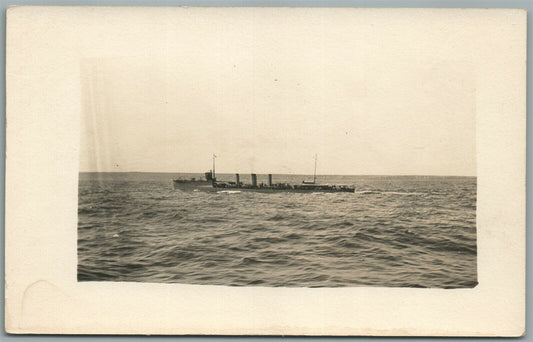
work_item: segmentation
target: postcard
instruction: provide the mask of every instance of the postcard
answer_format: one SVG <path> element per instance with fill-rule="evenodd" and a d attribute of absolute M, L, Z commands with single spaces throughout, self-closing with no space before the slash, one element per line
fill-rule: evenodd
<path fill-rule="evenodd" d="M 526 10 L 514 9 L 455 9 L 128 7 L 76 7 L 14 6 L 7 12 L 6 275 L 6 329 L 9 333 L 84 334 L 463 336 L 521 336 L 525 330 L 525 162 L 526 140 Z"/>

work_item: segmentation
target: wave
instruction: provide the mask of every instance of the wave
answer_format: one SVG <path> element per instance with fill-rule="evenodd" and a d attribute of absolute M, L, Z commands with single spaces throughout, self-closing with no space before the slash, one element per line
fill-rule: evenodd
<path fill-rule="evenodd" d="M 242 258 L 239 264 L 241 266 L 256 264 L 262 263 L 261 262 L 261 261 L 253 257 L 245 257 L 243 258 Z"/>
<path fill-rule="evenodd" d="M 412 195 L 423 195 L 426 193 L 418 192 L 408 192 L 390 191 L 386 191 L 370 190 L 367 190 L 363 191 L 358 191 L 354 192 L 357 194 L 364 195 L 378 194 L 397 195 L 405 196 Z"/>
<path fill-rule="evenodd" d="M 354 223 L 349 221 L 341 221 L 343 222 L 338 222 L 333 224 L 334 227 L 349 227 L 354 226 Z"/>
<path fill-rule="evenodd" d="M 379 191 L 368 190 L 366 191 L 355 191 L 355 194 L 367 195 L 372 194 L 381 194 L 381 192 Z"/>
<path fill-rule="evenodd" d="M 424 193 L 418 192 L 381 192 L 384 194 L 401 195 L 407 195 L 405 196 L 414 195 L 424 195 Z"/>
<path fill-rule="evenodd" d="M 280 221 L 286 219 L 286 217 L 282 215 L 278 214 L 277 214 L 273 216 L 272 216 L 267 219 L 269 221 Z"/>
<path fill-rule="evenodd" d="M 300 239 L 303 237 L 299 234 L 295 233 L 291 233 L 287 235 L 282 236 L 284 237 L 282 238 L 287 239 L 289 240 L 294 239 Z"/>
<path fill-rule="evenodd" d="M 161 183 L 144 181 L 126 183 L 105 181 L 108 190 L 97 192 L 98 184 L 80 182 L 78 208 L 78 280 L 83 281 L 126 281 L 171 282 L 208 285 L 314 287 L 374 286 L 459 288 L 477 285 L 476 193 L 475 179 L 420 179 L 400 177 L 360 177 L 356 179 L 338 178 L 337 183 L 356 184 L 358 192 L 352 195 L 333 193 L 275 195 L 228 188 L 218 192 L 198 194 L 173 190 L 167 177 Z"/>

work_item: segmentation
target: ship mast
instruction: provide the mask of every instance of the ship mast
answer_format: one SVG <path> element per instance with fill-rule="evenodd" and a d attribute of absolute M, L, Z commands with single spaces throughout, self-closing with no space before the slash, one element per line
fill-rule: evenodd
<path fill-rule="evenodd" d="M 314 171 L 313 182 L 314 184 L 316 180 L 316 176 L 317 160 L 317 154 L 315 154 L 315 164 Z"/>
<path fill-rule="evenodd" d="M 216 156 L 217 155 L 213 154 L 213 165 L 212 176 L 213 180 L 217 179 L 214 177 L 216 177 L 215 172 L 215 160 Z"/>

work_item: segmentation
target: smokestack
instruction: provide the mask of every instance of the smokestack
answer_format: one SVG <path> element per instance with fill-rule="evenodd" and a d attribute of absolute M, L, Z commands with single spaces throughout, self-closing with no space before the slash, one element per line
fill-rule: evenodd
<path fill-rule="evenodd" d="M 251 174 L 252 183 L 252 187 L 257 187 L 257 175 L 254 173 Z"/>
<path fill-rule="evenodd" d="M 268 186 L 270 186 L 271 188 L 272 184 L 272 174 L 268 174 Z"/>
<path fill-rule="evenodd" d="M 237 187 L 240 187 L 240 178 L 238 173 L 235 174 Z"/>

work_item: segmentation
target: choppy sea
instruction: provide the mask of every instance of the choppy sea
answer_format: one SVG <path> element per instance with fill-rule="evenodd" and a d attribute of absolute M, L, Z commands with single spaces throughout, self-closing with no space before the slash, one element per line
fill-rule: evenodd
<path fill-rule="evenodd" d="M 124 173 L 80 173 L 78 217 L 78 281 L 126 281 L 241 286 L 335 287 L 366 286 L 444 288 L 469 288 L 477 285 L 476 218 L 476 177 L 398 176 L 321 176 L 317 179 L 325 184 L 355 184 L 355 193 L 322 193 L 186 192 L 173 189 L 172 178 L 202 177 L 200 174 Z M 274 175 L 275 182 L 299 183 L 310 176 Z M 217 174 L 219 180 L 233 180 L 233 176 Z M 258 175 L 259 181 L 266 181 L 266 175 Z"/>

